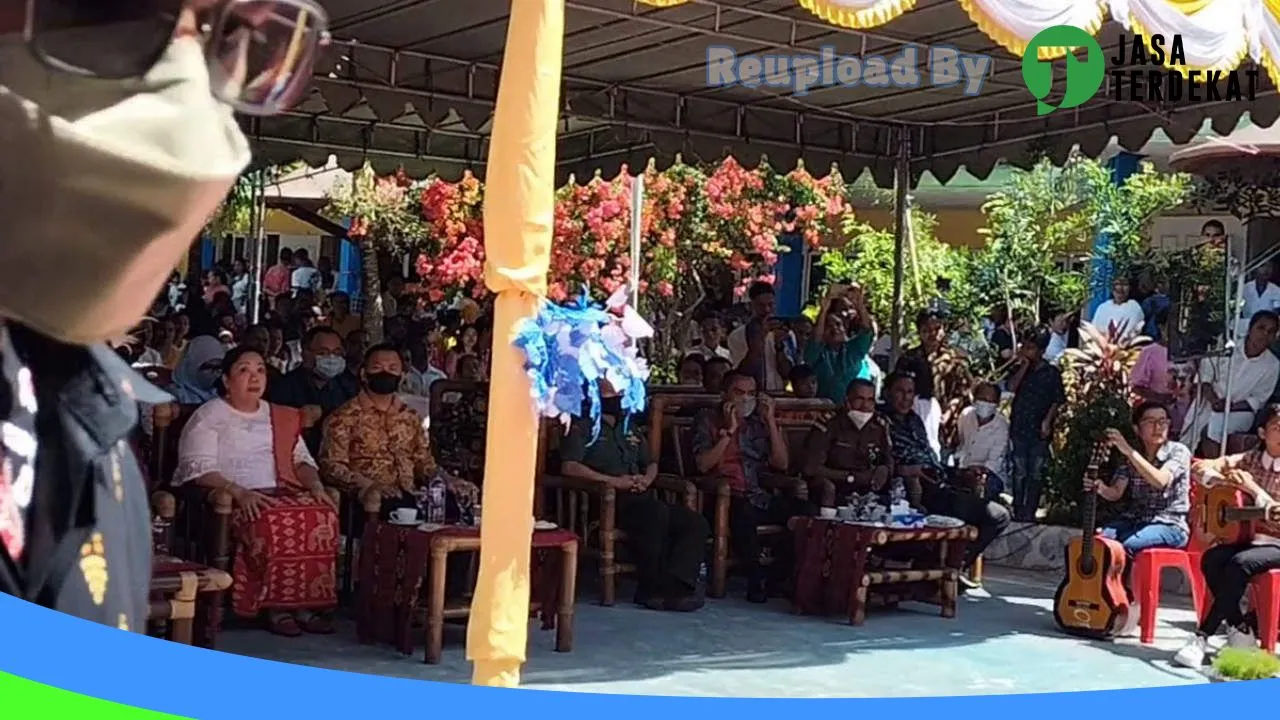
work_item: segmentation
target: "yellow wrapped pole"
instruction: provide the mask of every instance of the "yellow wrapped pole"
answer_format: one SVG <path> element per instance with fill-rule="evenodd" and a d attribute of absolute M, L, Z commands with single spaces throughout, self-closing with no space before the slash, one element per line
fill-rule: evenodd
<path fill-rule="evenodd" d="M 529 614 L 533 494 L 539 420 L 533 404 L 522 354 L 510 344 L 519 323 L 534 315 L 545 290 L 553 228 L 556 136 L 562 63 L 564 0 L 513 0 L 490 143 L 484 210 L 487 287 L 496 293 L 481 536 L 481 560 L 468 631 L 467 655 L 474 664 L 472 684 L 515 688 L 526 651 Z"/>

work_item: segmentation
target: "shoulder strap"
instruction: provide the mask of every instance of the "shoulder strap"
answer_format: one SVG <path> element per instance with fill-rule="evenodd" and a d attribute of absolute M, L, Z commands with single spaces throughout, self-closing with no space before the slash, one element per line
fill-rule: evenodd
<path fill-rule="evenodd" d="M 270 414 L 273 452 L 278 483 L 281 488 L 296 490 L 301 489 L 301 484 L 294 469 L 293 454 L 302 432 L 302 417 L 298 409 L 280 405 L 270 404 Z"/>

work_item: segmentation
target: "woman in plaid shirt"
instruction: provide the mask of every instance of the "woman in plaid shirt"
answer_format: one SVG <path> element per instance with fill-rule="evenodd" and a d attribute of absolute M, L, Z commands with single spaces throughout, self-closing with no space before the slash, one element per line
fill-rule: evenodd
<path fill-rule="evenodd" d="M 1127 557 L 1125 585 L 1132 598 L 1128 575 L 1137 554 L 1143 550 L 1160 547 L 1185 548 L 1189 538 L 1188 525 L 1191 453 L 1185 445 L 1168 439 L 1171 420 L 1168 408 L 1160 402 L 1146 401 L 1138 404 L 1132 413 L 1134 432 L 1138 440 L 1138 448 L 1133 447 L 1121 432 L 1113 428 L 1105 430 L 1107 441 L 1125 460 L 1115 471 L 1110 483 L 1086 483 L 1086 490 L 1093 489 L 1101 498 L 1113 502 L 1127 500 L 1120 517 L 1102 529 L 1103 536 L 1119 541 L 1124 547 Z M 1130 633 L 1136 628 L 1141 612 L 1135 603 L 1130 610 L 1122 634 Z"/>
<path fill-rule="evenodd" d="M 1196 669 L 1204 663 L 1208 640 L 1225 622 L 1229 647 L 1257 648 L 1255 633 L 1256 618 L 1245 616 L 1240 606 L 1253 576 L 1280 568 L 1280 503 L 1273 499 L 1280 495 L 1280 404 L 1272 403 L 1262 409 L 1258 433 L 1263 446 L 1249 452 L 1196 463 L 1193 469 L 1195 476 L 1206 484 L 1231 483 L 1252 497 L 1257 506 L 1267 508 L 1266 520 L 1255 527 L 1255 537 L 1249 542 L 1214 546 L 1202 555 L 1201 569 L 1214 602 L 1197 629 L 1195 637 L 1173 657 L 1174 663 Z"/>

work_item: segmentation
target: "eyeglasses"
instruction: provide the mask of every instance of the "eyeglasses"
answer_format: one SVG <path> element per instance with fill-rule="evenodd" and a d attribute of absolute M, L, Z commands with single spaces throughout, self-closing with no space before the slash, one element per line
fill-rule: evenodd
<path fill-rule="evenodd" d="M 239 112 L 252 115 L 274 115 L 292 106 L 307 88 L 317 53 L 330 42 L 327 12 L 313 0 L 217 0 L 197 10 L 213 95 Z M 172 41 L 179 15 L 189 0 L 27 0 L 26 42 L 37 59 L 55 70 L 85 77 L 120 80 L 145 76 L 157 63 Z"/>
<path fill-rule="evenodd" d="M 1144 419 L 1138 424 L 1153 427 L 1160 429 L 1168 429 L 1171 425 L 1171 420 L 1168 418 L 1153 418 L 1149 419 Z"/>

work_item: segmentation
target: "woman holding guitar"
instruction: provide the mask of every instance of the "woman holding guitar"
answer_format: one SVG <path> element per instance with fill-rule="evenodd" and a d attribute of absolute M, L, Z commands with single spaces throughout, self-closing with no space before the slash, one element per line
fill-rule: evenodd
<path fill-rule="evenodd" d="M 1206 551 L 1202 557 L 1201 570 L 1214 601 L 1191 641 L 1174 656 L 1173 663 L 1198 669 L 1204 662 L 1207 651 L 1207 640 L 1226 622 L 1228 646 L 1257 648 L 1253 619 L 1244 617 L 1240 604 L 1254 575 L 1280 568 L 1280 503 L 1273 499 L 1280 495 L 1280 404 L 1273 403 L 1263 407 L 1258 434 L 1262 441 L 1261 448 L 1245 453 L 1197 462 L 1193 468 L 1194 476 L 1206 484 L 1230 483 L 1252 497 L 1257 506 L 1265 509 L 1265 520 L 1256 524 L 1253 538 L 1246 542 L 1218 545 Z"/>
<path fill-rule="evenodd" d="M 1160 547 L 1183 548 L 1190 539 L 1186 516 L 1189 510 L 1191 452 L 1185 445 L 1169 440 L 1170 414 L 1166 406 L 1158 402 L 1144 400 L 1132 412 L 1133 427 L 1141 449 L 1135 449 L 1120 431 L 1113 428 L 1105 430 L 1106 440 L 1125 460 L 1115 471 L 1109 484 L 1086 479 L 1086 490 L 1092 488 L 1102 499 L 1112 502 L 1127 500 L 1120 518 L 1101 528 L 1101 534 L 1122 544 L 1126 557 L 1124 584 L 1132 606 L 1120 635 L 1129 634 L 1137 625 L 1141 610 L 1133 601 L 1129 578 L 1135 556 L 1142 550 Z"/>

